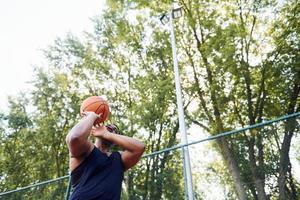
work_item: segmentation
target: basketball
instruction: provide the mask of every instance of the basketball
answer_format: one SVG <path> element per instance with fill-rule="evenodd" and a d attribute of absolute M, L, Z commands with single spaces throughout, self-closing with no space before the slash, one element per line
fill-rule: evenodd
<path fill-rule="evenodd" d="M 80 109 L 80 114 L 82 115 L 83 112 L 89 111 L 94 112 L 97 114 L 102 114 L 99 119 L 97 119 L 94 123 L 94 125 L 104 122 L 108 117 L 110 112 L 108 103 L 102 97 L 98 96 L 92 96 L 90 97 L 89 97 L 82 102 Z"/>

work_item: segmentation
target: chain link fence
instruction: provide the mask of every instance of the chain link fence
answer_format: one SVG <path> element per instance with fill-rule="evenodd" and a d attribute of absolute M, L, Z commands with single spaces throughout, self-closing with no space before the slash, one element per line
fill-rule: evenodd
<path fill-rule="evenodd" d="M 225 138 L 228 142 L 242 174 L 240 182 L 246 190 L 246 194 L 249 199 L 255 199 L 257 192 L 253 189 L 261 184 L 264 188 L 267 199 L 278 199 L 279 191 L 279 182 L 280 178 L 284 178 L 286 182 L 287 199 L 293 199 L 292 193 L 300 191 L 293 191 L 299 189 L 300 179 L 300 148 L 299 119 L 300 113 L 296 113 L 273 120 L 272 120 L 226 132 L 212 136 L 197 131 L 189 135 L 189 141 L 194 140 L 188 144 L 176 146 L 161 150 L 145 155 L 141 160 L 133 169 L 126 172 L 123 185 L 122 200 L 156 200 L 161 199 L 174 200 L 185 200 L 185 181 L 183 172 L 182 157 L 182 147 L 189 146 L 192 170 L 193 181 L 194 199 L 217 200 L 237 199 L 234 188 L 235 184 L 228 169 L 226 161 L 222 158 L 221 138 Z M 38 200 L 67 199 L 68 195 L 69 175 L 56 179 L 36 184 L 11 191 L 0 193 L 0 200 Z M 291 133 L 293 137 L 289 152 L 290 164 L 285 177 L 281 177 L 280 170 L 282 151 L 281 142 Z M 256 176 L 252 175 L 256 172 Z"/>

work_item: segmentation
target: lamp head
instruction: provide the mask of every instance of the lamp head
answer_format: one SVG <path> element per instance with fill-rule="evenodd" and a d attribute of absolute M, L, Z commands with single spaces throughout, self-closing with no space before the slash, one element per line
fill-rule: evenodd
<path fill-rule="evenodd" d="M 169 18 L 167 14 L 163 14 L 160 19 L 161 23 L 164 25 L 165 25 L 169 22 Z"/>
<path fill-rule="evenodd" d="M 181 17 L 182 15 L 182 7 L 176 7 L 178 8 L 174 8 L 172 11 L 172 15 L 173 19 L 176 19 Z"/>

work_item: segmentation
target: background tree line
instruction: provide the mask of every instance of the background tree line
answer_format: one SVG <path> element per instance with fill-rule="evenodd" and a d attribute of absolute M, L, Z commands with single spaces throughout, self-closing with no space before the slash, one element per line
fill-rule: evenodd
<path fill-rule="evenodd" d="M 124 134 L 140 138 L 146 142 L 148 153 L 176 145 L 179 141 L 176 136 L 179 130 L 169 34 L 159 21 L 159 16 L 170 8 L 171 1 L 107 0 L 103 15 L 94 18 L 94 32 L 86 34 L 86 40 L 80 40 L 71 34 L 64 38 L 57 38 L 44 52 L 48 65 L 36 67 L 32 93 L 22 94 L 9 100 L 9 112 L 0 114 L 0 142 L 1 168 L 0 191 L 6 191 L 38 182 L 66 175 L 68 171 L 68 155 L 65 139 L 66 134 L 79 118 L 78 112 L 81 101 L 86 97 L 92 95 L 105 95 L 110 103 L 112 114 L 109 120 L 118 124 Z M 300 14 L 300 2 L 296 0 L 285 1 L 253 0 L 249 1 L 237 0 L 218 1 L 180 0 L 179 4 L 183 6 L 184 17 L 175 22 L 176 36 L 185 110 L 188 126 L 196 125 L 210 135 L 220 133 L 300 111 Z M 299 180 L 295 180 L 289 155 L 292 140 L 299 135 L 299 120 L 294 119 L 283 123 L 216 140 L 211 148 L 221 156 L 223 168 L 212 165 L 210 169 L 222 175 L 223 186 L 229 188 L 225 194 L 227 199 L 298 199 L 300 195 Z M 180 152 L 175 151 L 143 159 L 138 166 L 126 174 L 123 199 L 184 199 L 184 185 Z M 196 199 L 206 199 L 200 190 L 196 190 Z"/>

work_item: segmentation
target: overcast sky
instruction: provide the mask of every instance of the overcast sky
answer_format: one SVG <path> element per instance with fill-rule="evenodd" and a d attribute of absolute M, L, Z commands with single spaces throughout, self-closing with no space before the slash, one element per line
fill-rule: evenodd
<path fill-rule="evenodd" d="M 25 91 L 31 86 L 26 82 L 32 81 L 33 67 L 42 63 L 43 59 L 41 49 L 47 48 L 47 45 L 52 44 L 56 37 L 65 37 L 69 31 L 77 36 L 83 35 L 83 31 L 92 30 L 93 25 L 90 19 L 101 12 L 105 0 L 15 0 L 0 0 L 0 83 L 1 87 L 0 92 L 0 110 L 7 110 L 7 95 L 15 95 L 20 91 Z"/>

